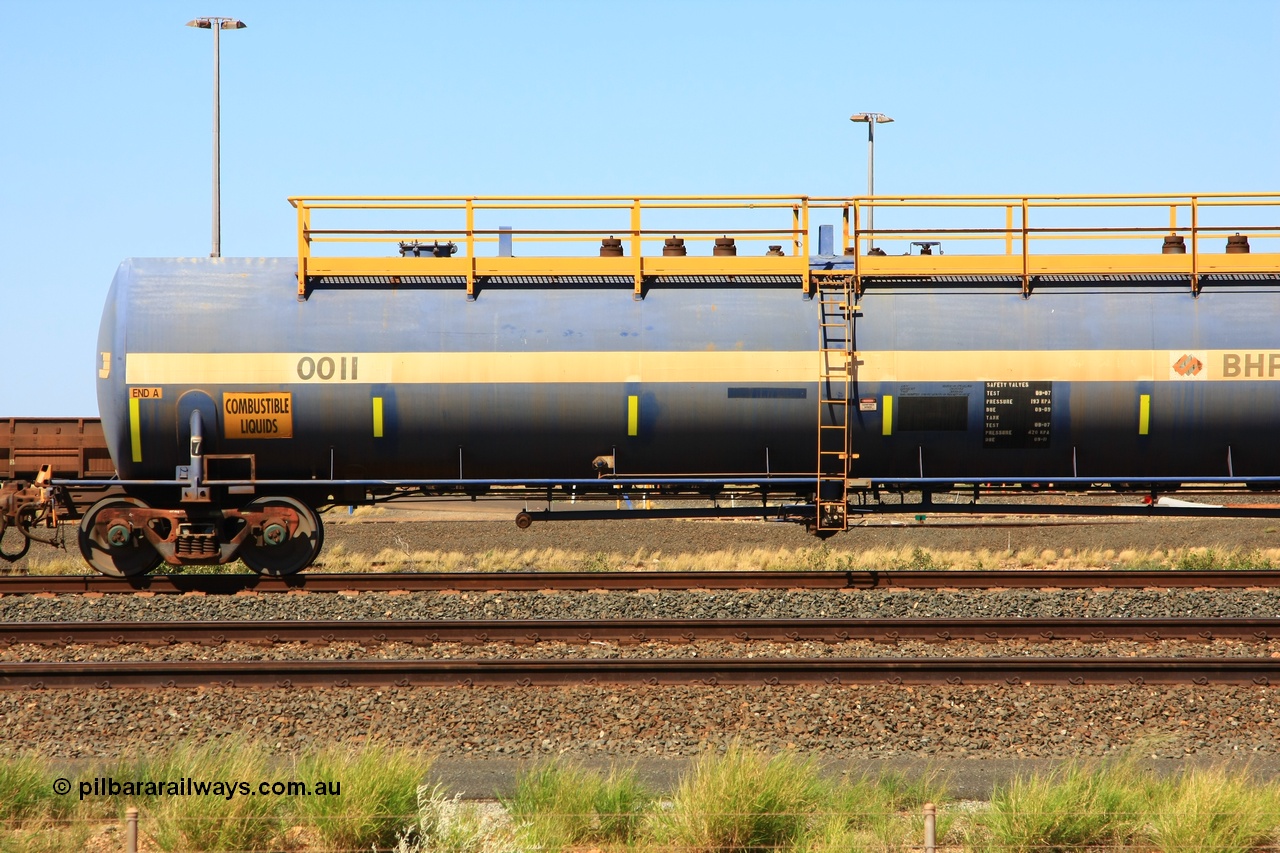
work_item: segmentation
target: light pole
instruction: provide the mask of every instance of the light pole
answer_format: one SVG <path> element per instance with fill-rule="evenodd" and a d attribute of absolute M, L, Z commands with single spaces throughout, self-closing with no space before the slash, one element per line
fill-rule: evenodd
<path fill-rule="evenodd" d="M 247 27 L 241 20 L 223 17 L 202 17 L 187 22 L 187 26 L 212 30 L 214 63 L 213 82 L 213 128 L 212 133 L 213 147 L 212 198 L 212 250 L 210 256 L 214 258 L 220 257 L 220 150 L 219 145 L 220 131 L 219 58 L 220 54 L 219 37 L 221 29 L 241 29 Z"/>
<path fill-rule="evenodd" d="M 874 197 L 874 126 L 878 123 L 888 123 L 893 122 L 893 118 L 881 113 L 870 112 L 854 114 L 849 119 L 856 123 L 866 123 L 868 127 L 868 195 Z M 872 232 L 869 243 L 869 250 L 875 248 L 874 241 L 874 205 L 868 203 L 868 228 Z"/>

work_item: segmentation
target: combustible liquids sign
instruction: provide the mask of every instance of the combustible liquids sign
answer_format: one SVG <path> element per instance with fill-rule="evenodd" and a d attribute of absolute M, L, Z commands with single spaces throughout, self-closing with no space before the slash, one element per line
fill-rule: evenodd
<path fill-rule="evenodd" d="M 238 439 L 292 438 L 292 392 L 269 392 L 265 393 L 223 393 L 223 407 L 224 438 Z"/>

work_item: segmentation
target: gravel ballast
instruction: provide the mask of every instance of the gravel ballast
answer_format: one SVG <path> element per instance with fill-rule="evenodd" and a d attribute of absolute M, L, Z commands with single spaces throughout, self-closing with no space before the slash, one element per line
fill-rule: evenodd
<path fill-rule="evenodd" d="M 297 752 L 322 744 L 373 742 L 417 746 L 448 757 L 681 757 L 734 741 L 768 750 L 791 749 L 837 758 L 902 756 L 1048 758 L 1103 756 L 1136 749 L 1155 757 L 1272 755 L 1280 751 L 1280 698 L 1271 688 L 1163 687 L 885 687 L 570 687 L 550 689 L 425 688 L 297 690 L 201 689 L 0 692 L 0 716 L 6 731 L 0 753 L 34 750 L 53 758 L 111 756 L 192 741 L 256 738 L 282 751 Z"/>
<path fill-rule="evenodd" d="M 689 618 L 999 618 L 1054 617 L 1071 618 L 1280 617 L 1280 589 L 1059 590 L 947 591 L 886 589 L 882 590 L 817 590 L 569 592 L 362 593 L 358 594 L 298 593 L 223 596 L 53 595 L 20 595 L 0 597 L 0 621 L 254 620 L 407 620 Z"/>
<path fill-rule="evenodd" d="M 1280 755 L 1280 695 L 1270 686 L 965 687 L 841 686 L 808 687 L 689 686 L 520 688 L 256 689 L 237 688 L 57 691 L 0 691 L 1 755 L 33 750 L 58 759 L 118 755 L 190 741 L 255 738 L 292 753 L 331 742 L 417 745 L 448 759 L 529 759 L 564 754 L 590 759 L 676 759 L 736 740 L 766 749 L 793 749 L 837 760 L 928 758 L 1047 759 L 1140 752 L 1165 759 Z M 732 618 L 1280 617 L 1280 590 L 1132 590 L 631 592 L 627 593 L 390 593 L 209 596 L 7 596 L 0 599 L 0 621 L 254 620 Z M 102 655 L 291 657 L 646 655 L 679 657 L 692 654 L 845 655 L 1280 655 L 1275 643 L 1166 643 L 835 644 L 696 644 L 476 646 L 198 646 L 48 649 L 16 646 L 0 652 L 7 660 L 62 654 L 89 661 Z M 695 553 L 755 548 L 815 548 L 799 527 L 778 524 L 610 523 L 544 524 L 520 532 L 512 523 L 456 522 L 329 524 L 327 540 L 351 553 L 435 550 L 480 554 L 489 549 L 558 548 L 590 554 Z M 1275 522 L 1174 521 L 996 528 L 862 528 L 833 538 L 830 548 L 1045 549 L 1271 548 L 1280 545 Z"/>

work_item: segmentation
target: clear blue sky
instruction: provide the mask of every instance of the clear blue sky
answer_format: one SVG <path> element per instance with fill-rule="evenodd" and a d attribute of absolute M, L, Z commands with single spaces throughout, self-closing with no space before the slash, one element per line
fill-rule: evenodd
<path fill-rule="evenodd" d="M 205 256 L 210 250 L 211 34 L 182 25 L 200 14 L 241 17 L 249 27 L 222 36 L 222 249 L 224 256 L 288 256 L 294 252 L 294 217 L 285 197 L 306 194 L 860 194 L 865 192 L 865 128 L 847 121 L 853 111 L 882 111 L 897 119 L 877 133 L 876 180 L 880 193 L 1098 193 L 1280 190 L 1280 1 L 1140 1 L 720 2 L 317 2 L 218 0 L 113 3 L 0 0 L 0 245 L 4 367 L 0 371 L 0 416 L 96 415 L 94 349 L 102 301 L 119 261 L 130 256 Z"/>

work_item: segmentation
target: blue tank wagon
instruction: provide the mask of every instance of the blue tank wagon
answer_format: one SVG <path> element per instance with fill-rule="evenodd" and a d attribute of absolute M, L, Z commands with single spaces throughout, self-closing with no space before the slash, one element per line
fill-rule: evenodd
<path fill-rule="evenodd" d="M 581 208 L 630 207 L 630 227 L 554 232 L 562 239 L 601 240 L 599 256 L 536 254 L 551 231 L 478 229 L 477 213 L 565 205 L 564 199 L 298 199 L 300 257 L 283 259 L 134 259 L 122 263 L 109 292 L 99 337 L 98 396 L 105 437 L 128 498 L 108 498 L 87 512 L 80 543 L 89 562 L 107 574 L 134 574 L 167 563 L 244 561 L 263 573 L 291 573 L 310 565 L 322 543 L 319 507 L 414 495 L 505 494 L 615 498 L 632 488 L 658 495 L 743 496 L 757 502 L 736 512 L 801 519 L 822 535 L 846 528 L 850 514 L 902 507 L 880 502 L 885 492 L 972 491 L 975 503 L 983 491 L 1137 488 L 1152 495 L 1188 484 L 1275 490 L 1280 481 L 1274 424 L 1280 396 L 1280 257 L 1269 251 L 1278 229 L 1256 225 L 1258 211 L 1275 212 L 1275 196 L 964 200 L 1006 214 L 1004 227 L 866 232 L 858 227 L 869 199 L 582 199 Z M 311 216 L 354 208 L 458 209 L 467 225 L 453 231 L 377 232 L 400 243 L 400 257 L 320 257 L 312 246 L 371 232 L 312 227 Z M 792 221 L 772 230 L 642 229 L 642 213 L 696 207 L 784 211 Z M 1082 228 L 1051 223 L 1062 207 L 1170 211 L 1170 227 Z M 824 212 L 840 218 L 845 239 L 838 254 L 827 228 L 811 252 L 808 218 Z M 1054 239 L 1095 240 L 1073 255 L 1036 252 Z M 875 200 L 885 206 L 954 208 L 955 199 Z M 1248 226 L 1206 225 L 1208 212 L 1242 211 Z M 1096 253 L 1118 237 L 1139 248 L 1127 253 Z M 863 253 L 872 237 L 907 254 Z M 756 240 L 776 240 L 767 253 L 746 248 Z"/>

